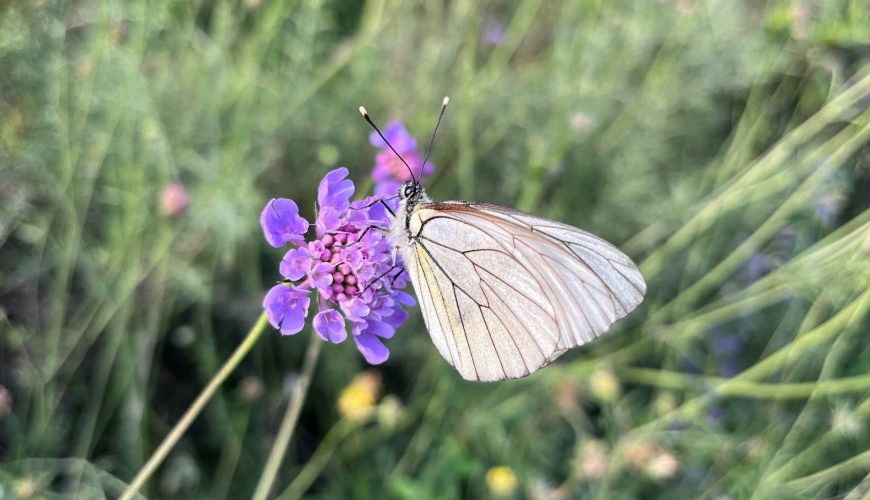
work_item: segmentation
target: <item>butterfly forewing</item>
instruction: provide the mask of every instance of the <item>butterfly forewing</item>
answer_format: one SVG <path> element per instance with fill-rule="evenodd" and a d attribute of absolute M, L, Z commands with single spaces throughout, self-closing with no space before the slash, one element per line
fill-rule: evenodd
<path fill-rule="evenodd" d="M 493 381 L 526 376 L 552 361 L 566 350 L 594 339 L 641 302 L 646 284 L 633 262 L 609 243 L 574 227 L 495 205 L 454 202 L 418 204 L 410 214 L 410 244 L 400 248 L 419 300 L 427 328 L 438 351 L 468 381 Z"/>

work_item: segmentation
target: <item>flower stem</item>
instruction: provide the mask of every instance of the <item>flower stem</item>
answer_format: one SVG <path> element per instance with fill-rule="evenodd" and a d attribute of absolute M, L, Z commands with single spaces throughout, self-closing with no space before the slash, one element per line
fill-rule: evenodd
<path fill-rule="evenodd" d="M 184 433 L 203 409 L 226 379 L 235 369 L 257 342 L 268 323 L 267 315 L 263 312 L 243 341 L 208 384 L 148 460 L 121 496 L 119 500 L 131 500 L 160 465 Z"/>
<path fill-rule="evenodd" d="M 291 483 L 277 498 L 281 500 L 300 498 L 315 480 L 326 466 L 343 439 L 366 423 L 372 420 L 376 414 L 376 410 L 360 419 L 343 419 L 336 423 L 326 435 L 314 453 Z"/>
<path fill-rule="evenodd" d="M 319 336 L 311 332 L 300 378 L 293 388 L 288 406 L 280 426 L 279 431 L 255 490 L 252 499 L 257 500 L 262 500 L 266 499 L 273 486 L 279 468 L 285 454 L 300 414 L 320 352 L 323 341 Z"/>

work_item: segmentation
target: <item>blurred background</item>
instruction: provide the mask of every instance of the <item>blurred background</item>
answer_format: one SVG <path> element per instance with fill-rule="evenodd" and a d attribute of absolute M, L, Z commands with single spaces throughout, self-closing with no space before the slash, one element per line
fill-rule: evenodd
<path fill-rule="evenodd" d="M 401 120 L 422 144 L 431 130 L 444 94 L 452 99 L 431 159 L 437 168 L 426 184 L 434 199 L 471 199 L 511 206 L 583 227 L 619 245 L 640 264 L 649 286 L 645 303 L 607 335 L 524 380 L 494 384 L 467 384 L 436 354 L 417 309 L 390 342 L 391 359 L 375 369 L 366 365 L 352 343 L 324 346 L 285 458 L 273 479 L 272 495 L 320 498 L 866 498 L 870 489 L 870 320 L 870 5 L 861 0 L 799 1 L 664 0 L 643 2 L 587 0 L 449 1 L 37 1 L 0 3 L 0 498 L 117 497 L 255 322 L 283 254 L 265 244 L 257 218 L 270 197 L 293 197 L 310 220 L 321 175 L 341 164 L 348 167 L 360 193 L 370 190 L 375 151 L 356 108 L 364 103 L 376 121 Z M 312 330 L 286 338 L 269 328 L 142 490 L 152 498 L 245 498 L 254 493 L 295 385 Z"/>

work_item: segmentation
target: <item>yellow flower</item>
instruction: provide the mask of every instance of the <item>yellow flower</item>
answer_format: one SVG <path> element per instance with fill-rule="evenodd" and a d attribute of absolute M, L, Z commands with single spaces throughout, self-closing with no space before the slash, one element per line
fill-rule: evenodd
<path fill-rule="evenodd" d="M 497 497 L 507 497 L 511 495 L 516 491 L 518 484 L 518 480 L 514 472 L 510 467 L 504 466 L 497 466 L 489 469 L 486 474 L 485 480 L 490 492 Z"/>
<path fill-rule="evenodd" d="M 381 376 L 379 372 L 375 370 L 368 370 L 357 375 L 352 381 L 341 393 L 338 399 L 338 410 L 343 417 L 354 419 L 359 419 L 368 415 L 374 408 L 380 396 L 381 388 Z"/>
<path fill-rule="evenodd" d="M 597 371 L 592 374 L 589 381 L 592 394 L 604 402 L 614 402 L 619 398 L 621 390 L 619 382 L 615 375 L 609 370 L 603 369 Z"/>

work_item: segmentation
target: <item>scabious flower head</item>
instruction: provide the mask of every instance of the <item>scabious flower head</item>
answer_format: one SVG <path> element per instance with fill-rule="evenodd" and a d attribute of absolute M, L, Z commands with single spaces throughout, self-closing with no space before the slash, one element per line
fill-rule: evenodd
<path fill-rule="evenodd" d="M 266 295 L 263 304 L 271 324 L 285 335 L 292 335 L 301 331 L 308 316 L 312 298 L 317 301 L 318 307 L 312 322 L 315 330 L 323 340 L 339 344 L 347 339 L 349 328 L 356 346 L 370 364 L 385 362 L 390 353 L 381 340 L 391 338 L 408 316 L 403 306 L 414 305 L 413 297 L 401 291 L 409 281 L 402 265 L 393 262 L 392 247 L 382 234 L 369 228 L 373 226 L 388 227 L 389 223 L 384 207 L 373 197 L 351 201 L 355 186 L 348 178 L 348 170 L 342 167 L 327 173 L 318 187 L 318 214 L 315 222 L 316 234 L 314 240 L 306 241 L 305 234 L 311 224 L 299 215 L 296 203 L 288 199 L 272 199 L 265 207 L 261 216 L 261 223 L 266 239 L 272 246 L 279 247 L 289 243 L 294 246 L 284 255 L 278 269 L 286 281 L 275 286 Z"/>
<path fill-rule="evenodd" d="M 370 144 L 380 150 L 376 156 L 376 163 L 371 176 L 375 182 L 375 195 L 382 198 L 394 197 L 400 188 L 402 183 L 413 179 L 405 165 L 387 145 L 376 132 L 372 132 L 369 137 Z M 428 160 L 424 166 L 422 156 L 418 150 L 416 141 L 400 122 L 395 121 L 389 123 L 383 132 L 386 139 L 405 160 L 413 172 L 414 177 L 418 180 L 431 174 L 434 170 L 434 166 Z"/>

